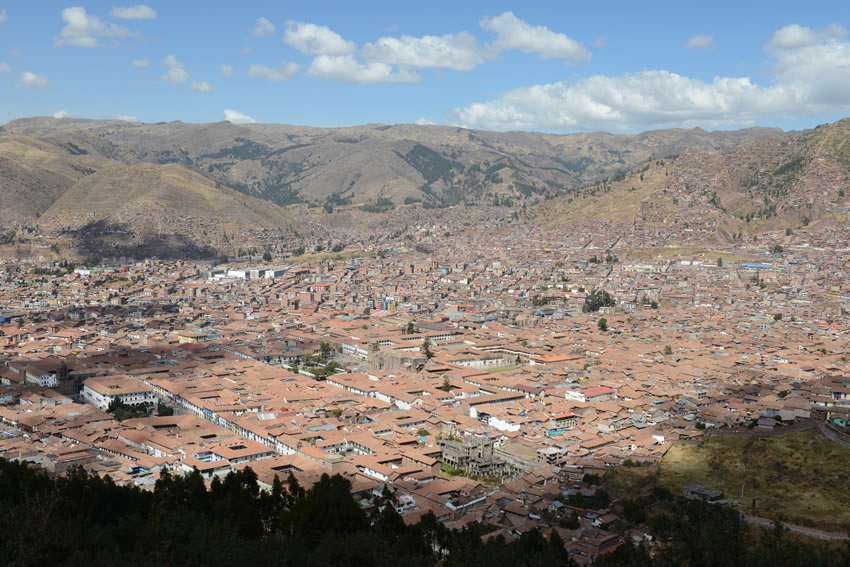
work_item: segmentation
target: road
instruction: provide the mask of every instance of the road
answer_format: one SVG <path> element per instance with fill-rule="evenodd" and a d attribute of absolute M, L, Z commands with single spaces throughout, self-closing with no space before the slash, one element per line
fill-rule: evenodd
<path fill-rule="evenodd" d="M 847 540 L 848 536 L 845 534 L 826 532 L 822 530 L 800 526 L 783 522 L 783 526 L 790 532 L 829 541 L 834 541 Z M 774 522 L 768 519 L 747 515 L 743 516 L 744 521 L 750 524 L 766 528 L 772 528 Z"/>

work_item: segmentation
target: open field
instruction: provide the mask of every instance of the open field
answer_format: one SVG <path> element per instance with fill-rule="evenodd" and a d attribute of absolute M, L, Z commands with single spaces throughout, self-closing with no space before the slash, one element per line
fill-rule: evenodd
<path fill-rule="evenodd" d="M 491 374 L 499 374 L 508 372 L 513 371 L 521 367 L 517 365 L 510 365 L 508 366 L 490 369 L 487 369 L 487 372 Z"/>
<path fill-rule="evenodd" d="M 113 279 L 104 283 L 104 287 L 112 289 L 125 289 L 131 286 L 133 282 L 128 279 Z"/>
<path fill-rule="evenodd" d="M 767 518 L 782 518 L 793 523 L 839 532 L 847 531 L 850 524 L 850 451 L 822 438 L 815 430 L 770 437 L 748 439 L 726 438 L 713 438 L 702 445 L 674 444 L 657 467 L 618 468 L 605 482 L 617 496 L 633 498 L 650 490 L 656 483 L 679 495 L 683 486 L 699 483 L 709 488 L 723 491 L 728 499 L 738 501 L 743 512 Z M 753 498 L 756 506 L 753 511 Z"/>
<path fill-rule="evenodd" d="M 647 248 L 631 251 L 631 257 L 638 259 L 676 258 L 685 256 L 696 260 L 700 259 L 707 263 L 715 263 L 718 258 L 722 258 L 724 263 L 731 265 L 741 262 L 748 262 L 759 263 L 767 261 L 764 256 L 733 252 L 726 250 L 722 251 L 718 251 L 701 247 L 664 247 L 662 248 Z"/>
<path fill-rule="evenodd" d="M 309 264 L 318 263 L 327 260 L 345 260 L 357 258 L 373 257 L 376 256 L 376 252 L 358 251 L 342 251 L 340 252 L 326 252 L 305 254 L 298 256 L 293 256 L 286 259 L 286 263 L 292 263 Z"/>

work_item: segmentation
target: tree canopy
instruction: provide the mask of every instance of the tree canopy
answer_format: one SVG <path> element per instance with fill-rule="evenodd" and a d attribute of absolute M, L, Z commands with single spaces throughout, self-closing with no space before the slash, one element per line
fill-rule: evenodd
<path fill-rule="evenodd" d="M 616 301 L 614 299 L 607 291 L 599 290 L 592 290 L 586 297 L 582 309 L 583 312 L 597 312 L 602 308 L 616 305 Z"/>

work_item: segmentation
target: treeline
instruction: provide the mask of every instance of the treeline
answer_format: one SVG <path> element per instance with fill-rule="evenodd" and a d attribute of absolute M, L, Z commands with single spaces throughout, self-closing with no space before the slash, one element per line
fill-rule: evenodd
<path fill-rule="evenodd" d="M 501 535 L 483 540 L 494 527 L 477 523 L 461 530 L 449 530 L 429 511 L 414 525 L 407 525 L 395 509 L 394 495 L 386 490 L 364 508 L 351 496 L 351 485 L 344 477 L 324 475 L 311 489 L 304 489 L 291 474 L 284 483 L 276 479 L 270 491 L 260 491 L 255 473 L 249 468 L 213 480 L 209 489 L 197 472 L 184 477 L 164 475 L 151 490 L 117 485 L 107 478 L 90 475 L 80 468 L 55 478 L 20 463 L 0 461 L 0 564 L 15 567 L 48 565 L 123 566 L 146 565 L 198 565 L 435 566 L 504 567 L 523 566 L 575 566 L 556 530 L 549 539 L 535 529 L 508 543 Z M 775 567 L 779 565 L 834 566 L 850 564 L 850 553 L 846 546 L 805 543 L 801 538 L 790 538 L 779 524 L 771 530 L 750 529 L 733 509 L 673 497 L 667 492 L 644 502 L 634 502 L 625 514 L 650 529 L 657 541 L 652 556 L 646 548 L 626 543 L 595 561 L 600 566 L 706 565 L 719 567 L 743 565 Z M 645 506 L 655 511 L 647 517 L 641 514 Z"/>
<path fill-rule="evenodd" d="M 24 465 L 0 460 L 0 564 L 7 566 L 84 565 L 88 567 L 123 565 L 234 565 L 399 566 L 539 566 L 572 565 L 558 537 L 548 540 L 536 530 L 510 543 L 497 536 L 484 544 L 481 536 L 488 532 L 480 523 L 460 531 L 448 530 L 429 512 L 416 524 L 407 526 L 394 508 L 394 496 L 387 491 L 373 500 L 369 514 L 352 498 L 350 482 L 341 476 L 325 476 L 307 491 L 291 475 L 286 482 L 275 481 L 271 491 L 259 490 L 256 474 L 249 468 L 214 480 L 208 490 L 200 475 L 163 476 L 152 491 L 123 486 L 78 469 L 56 479 Z"/>

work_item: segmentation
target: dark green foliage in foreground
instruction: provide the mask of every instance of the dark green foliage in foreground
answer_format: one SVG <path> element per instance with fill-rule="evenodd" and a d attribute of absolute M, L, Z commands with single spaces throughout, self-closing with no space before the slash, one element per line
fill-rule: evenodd
<path fill-rule="evenodd" d="M 825 544 L 812 539 L 788 536 L 786 529 L 777 522 L 772 529 L 752 528 L 741 519 L 740 512 L 732 508 L 679 498 L 672 502 L 669 494 L 656 494 L 641 501 L 625 500 L 624 517 L 638 519 L 663 545 L 651 559 L 646 550 L 627 543 L 597 560 L 594 565 L 602 567 L 685 566 L 733 567 L 744 565 L 756 567 L 799 566 L 850 566 L 850 547 L 846 544 Z M 642 508 L 636 513 L 636 506 L 666 502 L 655 514 L 647 518 Z"/>
<path fill-rule="evenodd" d="M 482 540 L 494 527 L 476 523 L 458 531 L 449 530 L 428 512 L 417 525 L 407 526 L 395 510 L 393 494 L 387 491 L 375 501 L 374 512 L 368 515 L 352 497 L 350 483 L 342 477 L 324 475 L 313 488 L 305 491 L 291 475 L 286 482 L 275 481 L 271 492 L 260 491 L 255 473 L 249 468 L 213 482 L 209 491 L 199 475 L 162 477 L 152 492 L 121 486 L 78 469 L 55 479 L 21 464 L 0 461 L 0 566 L 76 565 L 95 566 L 172 565 L 240 565 L 391 566 L 502 567 L 573 566 L 556 531 L 548 540 L 536 529 L 509 543 L 500 535 Z M 602 567 L 629 566 L 829 566 L 850 565 L 850 547 L 826 546 L 789 536 L 780 525 L 771 530 L 750 529 L 733 509 L 680 499 L 674 501 L 669 493 L 631 503 L 633 509 L 656 503 L 654 514 L 628 512 L 662 543 L 652 559 L 646 549 L 626 543 L 595 562 Z"/>
<path fill-rule="evenodd" d="M 478 526 L 459 532 L 449 531 L 429 513 L 416 525 L 406 526 L 393 506 L 393 495 L 387 492 L 377 503 L 376 511 L 368 516 L 351 496 L 349 482 L 341 476 L 324 476 L 311 490 L 304 490 L 292 476 L 286 483 L 276 482 L 270 494 L 259 490 L 255 473 L 248 468 L 213 482 L 209 491 L 199 475 L 163 477 L 152 491 L 116 486 L 111 480 L 89 475 L 81 469 L 55 479 L 22 464 L 0 461 L 0 566 L 70 565 L 103 566 L 160 565 L 291 565 L 342 566 L 403 565 L 409 567 L 437 565 L 443 558 L 442 548 L 449 549 L 448 565 L 568 565 L 562 544 L 549 541 L 536 531 L 510 544 L 497 538 L 485 545 L 481 540 L 482 528 Z"/>

